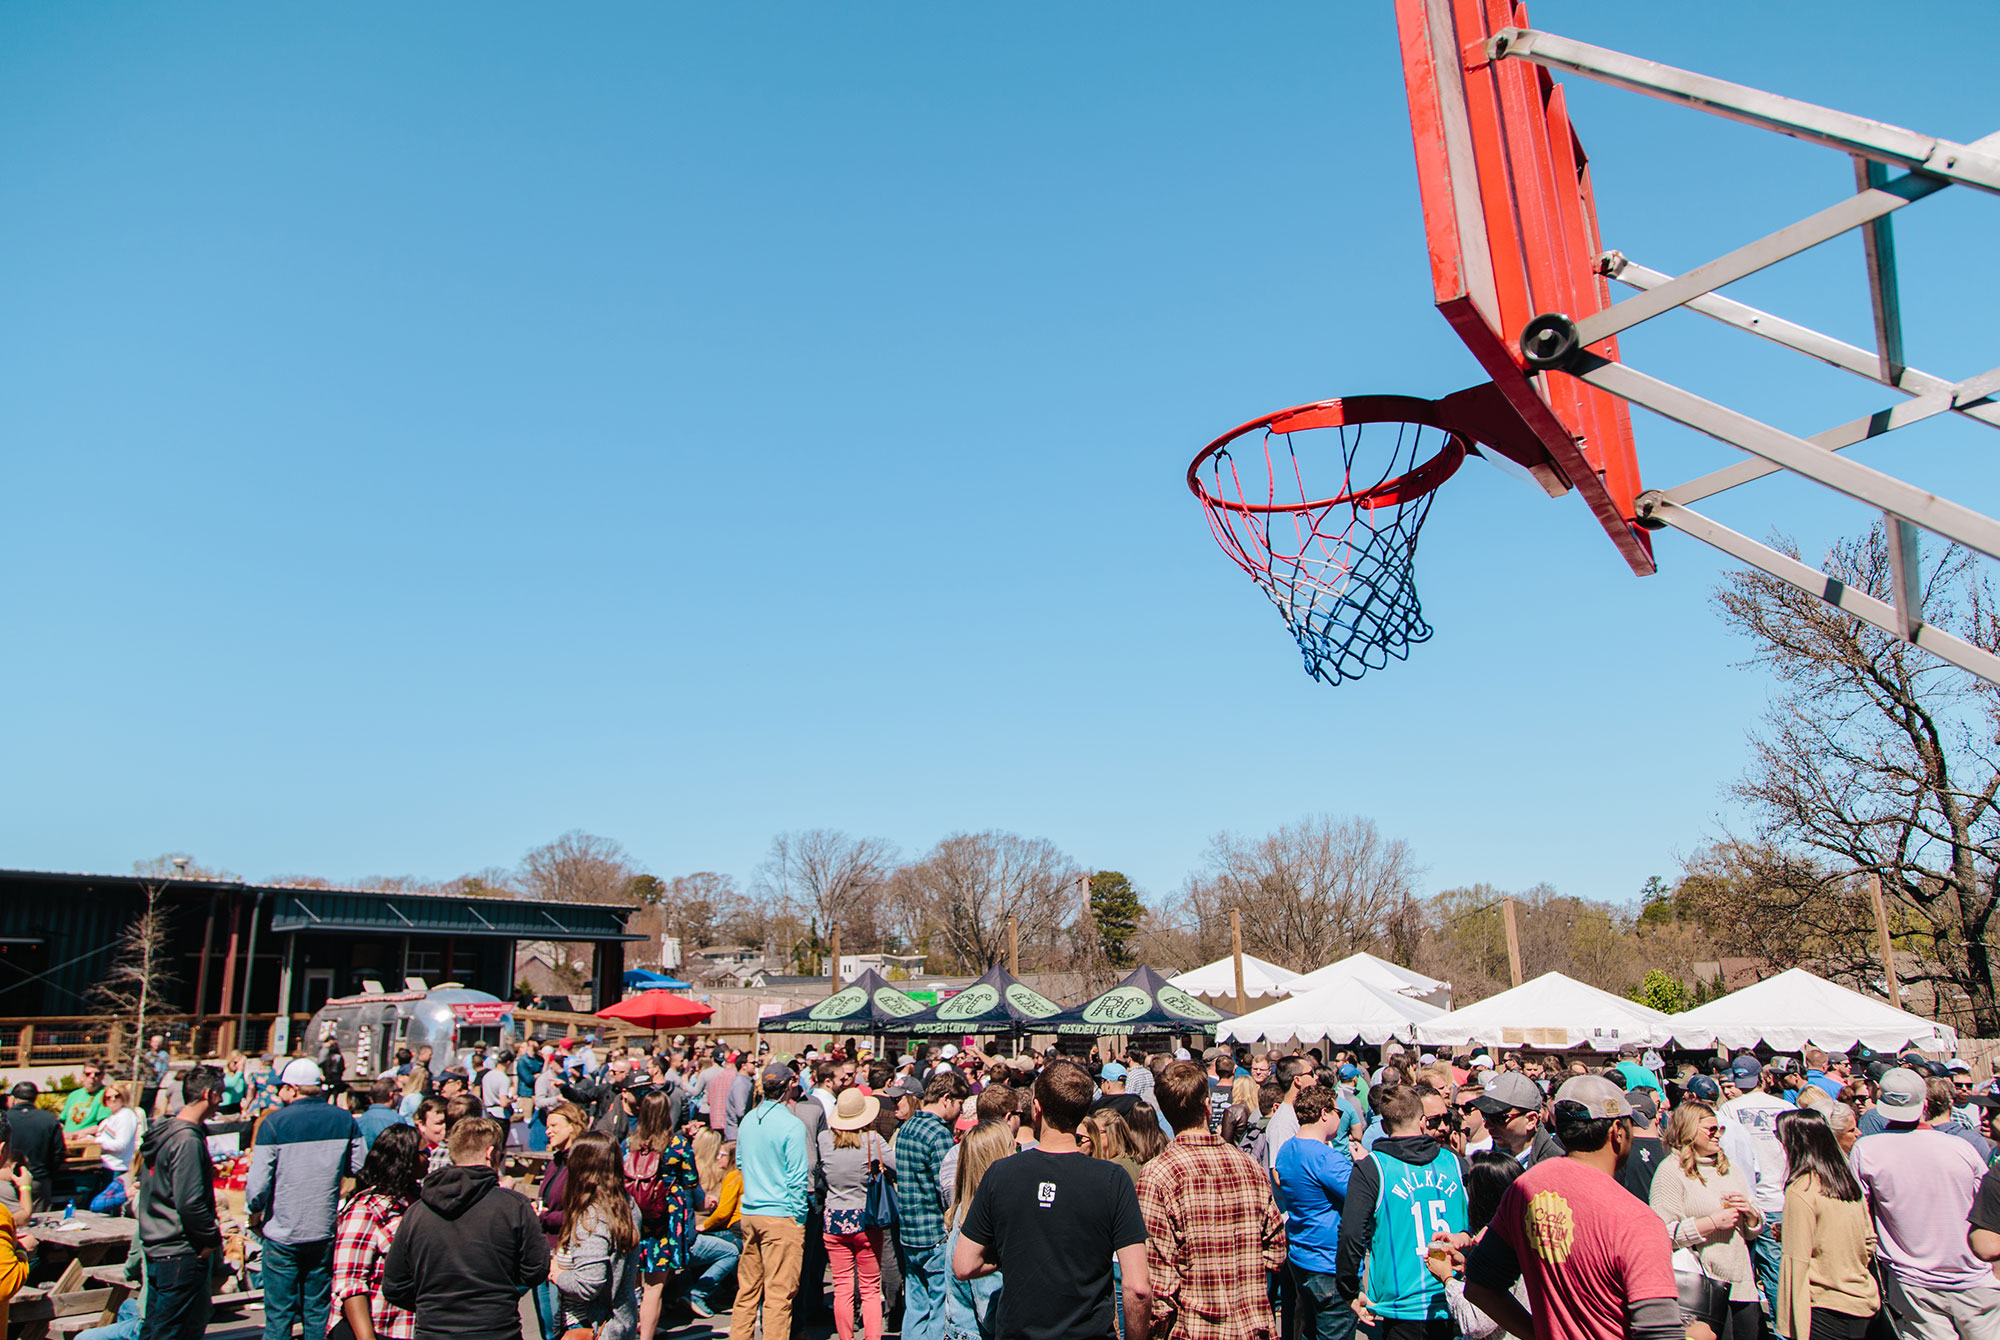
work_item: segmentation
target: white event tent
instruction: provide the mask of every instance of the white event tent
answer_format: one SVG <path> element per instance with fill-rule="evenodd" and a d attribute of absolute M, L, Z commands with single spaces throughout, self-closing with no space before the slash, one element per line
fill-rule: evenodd
<path fill-rule="evenodd" d="M 1475 1045 L 1557 1050 L 1579 1048 L 1613 1053 L 1627 1046 L 1667 1046 L 1674 1032 L 1674 1019 L 1645 1006 L 1555 972 L 1548 972 L 1522 985 L 1417 1025 L 1418 1042 L 1428 1046 Z"/>
<path fill-rule="evenodd" d="M 1295 994 L 1344 979 L 1353 978 L 1375 986 L 1382 990 L 1407 996 L 1446 1010 L 1451 1009 L 1450 984 L 1403 967 L 1367 952 L 1359 952 L 1305 974 L 1292 985 Z"/>
<path fill-rule="evenodd" d="M 1334 1044 L 1357 1041 L 1377 1047 L 1392 1038 L 1411 1039 L 1417 1023 L 1443 1016 L 1443 1009 L 1387 990 L 1355 977 L 1342 977 L 1310 991 L 1296 992 L 1270 1005 L 1217 1025 L 1217 1042 L 1248 1042 L 1295 1043 L 1325 1039 Z"/>
<path fill-rule="evenodd" d="M 1168 983 L 1196 997 L 1233 999 L 1236 991 L 1233 957 L 1227 957 L 1170 978 Z M 1245 996 L 1251 998 L 1283 996 L 1293 989 L 1301 975 L 1247 953 L 1242 956 Z"/>
<path fill-rule="evenodd" d="M 1890 1053 L 1911 1044 L 1925 1051 L 1956 1051 L 1958 1039 L 1954 1029 L 1854 991 L 1795 967 L 1671 1018 L 1676 1041 L 1685 1048 L 1706 1048 L 1721 1045 L 1737 1051 L 1765 1043 L 1776 1052 L 1796 1052 L 1809 1045 L 1844 1053 L 1859 1045 Z"/>

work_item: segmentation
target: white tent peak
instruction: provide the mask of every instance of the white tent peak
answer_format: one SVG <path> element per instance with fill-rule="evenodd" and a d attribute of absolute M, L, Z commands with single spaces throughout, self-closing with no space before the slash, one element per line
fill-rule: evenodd
<path fill-rule="evenodd" d="M 1234 957 L 1225 957 L 1214 962 L 1170 978 L 1170 984 L 1196 997 L 1235 997 Z M 1283 996 L 1288 993 L 1300 979 L 1300 974 L 1247 953 L 1243 957 L 1245 995 L 1250 998 Z"/>
<path fill-rule="evenodd" d="M 1354 976 L 1342 976 L 1312 990 L 1296 991 L 1286 998 L 1218 1026 L 1217 1041 L 1290 1043 L 1326 1039 L 1337 1044 L 1356 1040 L 1376 1047 L 1393 1038 L 1410 1039 L 1417 1023 L 1442 1016 L 1441 1008 L 1388 990 Z"/>
<path fill-rule="evenodd" d="M 1382 989 L 1425 1001 L 1446 1009 L 1450 1009 L 1450 983 L 1429 977 L 1362 950 L 1306 974 L 1293 984 L 1293 993 L 1312 989 L 1343 978 L 1355 978 Z"/>
<path fill-rule="evenodd" d="M 1664 1046 L 1673 1034 L 1673 1018 L 1633 1001 L 1552 971 L 1513 988 L 1416 1026 L 1420 1043 L 1443 1046 L 1476 1045 L 1541 1049 L 1585 1048 L 1613 1053 L 1627 1046 Z"/>
<path fill-rule="evenodd" d="M 1701 1048 L 1723 1044 L 1733 1050 L 1754 1047 L 1759 1041 L 1782 1053 L 1812 1046 L 1843 1053 L 1859 1045 L 1887 1052 L 1912 1044 L 1927 1050 L 1956 1051 L 1958 1039 L 1954 1028 L 1895 1007 L 1799 968 L 1789 969 L 1671 1018 L 1676 1040 L 1683 1046 Z"/>

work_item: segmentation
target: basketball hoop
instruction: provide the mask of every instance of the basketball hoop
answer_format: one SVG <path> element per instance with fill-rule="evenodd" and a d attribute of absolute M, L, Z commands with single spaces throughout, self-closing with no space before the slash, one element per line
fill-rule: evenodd
<path fill-rule="evenodd" d="M 1187 486 L 1202 502 L 1216 541 L 1273 602 L 1299 646 L 1309 675 L 1329 684 L 1341 683 L 1400 659 L 1433 634 L 1423 617 L 1412 569 L 1417 540 L 1435 491 L 1462 466 L 1472 441 L 1448 422 L 1440 402 L 1383 394 L 1331 400 L 1284 409 L 1241 425 L 1205 446 L 1187 469 Z M 1332 430 L 1308 448 L 1296 435 Z"/>

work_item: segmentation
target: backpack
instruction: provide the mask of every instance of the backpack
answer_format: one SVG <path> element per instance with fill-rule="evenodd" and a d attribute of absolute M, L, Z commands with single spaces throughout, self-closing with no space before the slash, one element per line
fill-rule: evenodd
<path fill-rule="evenodd" d="M 642 1221 L 656 1221 L 665 1216 L 669 1207 L 668 1187 L 663 1171 L 661 1154 L 654 1150 L 635 1147 L 625 1154 L 622 1165 L 628 1192 L 638 1207 Z"/>

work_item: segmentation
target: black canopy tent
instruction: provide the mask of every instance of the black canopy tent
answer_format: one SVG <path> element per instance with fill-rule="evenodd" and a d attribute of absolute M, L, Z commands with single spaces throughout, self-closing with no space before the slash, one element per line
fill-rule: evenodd
<path fill-rule="evenodd" d="M 1092 1036 L 1118 1034 L 1188 1035 L 1213 1033 L 1217 1025 L 1237 1016 L 1212 1008 L 1180 988 L 1174 986 L 1149 966 L 1140 966 L 1117 985 L 1080 1005 L 1038 1023 L 1037 1030 L 1065 1036 Z"/>
<path fill-rule="evenodd" d="M 812 1006 L 758 1021 L 758 1031 L 768 1033 L 842 1034 L 847 1033 L 874 1035 L 907 1033 L 910 1018 L 925 1011 L 925 1005 L 891 985 L 872 968 L 835 993 Z"/>
<path fill-rule="evenodd" d="M 993 966 L 975 982 L 941 1003 L 903 1021 L 899 1029 L 914 1035 L 1016 1034 L 1053 1031 L 1045 1025 L 1064 1011 L 1061 1005 L 1027 986 L 1001 966 Z"/>

